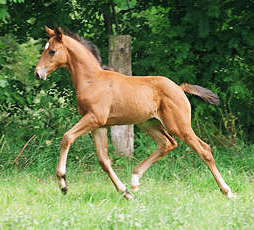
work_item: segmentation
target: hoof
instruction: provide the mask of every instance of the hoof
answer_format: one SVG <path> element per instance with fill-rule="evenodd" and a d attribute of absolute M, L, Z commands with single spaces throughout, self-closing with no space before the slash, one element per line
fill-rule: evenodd
<path fill-rule="evenodd" d="M 132 194 L 127 191 L 129 190 L 126 190 L 123 194 L 123 195 L 125 199 L 130 200 L 134 198 Z"/>
<path fill-rule="evenodd" d="M 227 195 L 226 195 L 228 199 L 233 200 L 237 198 L 237 195 L 233 194 L 230 190 L 230 193 L 229 191 Z"/>
<path fill-rule="evenodd" d="M 233 194 L 231 189 L 229 188 L 231 187 L 227 187 L 226 192 L 224 189 L 224 192 L 221 188 L 221 192 L 226 195 L 227 198 L 230 199 L 235 199 L 238 197 L 234 194 Z"/>
<path fill-rule="evenodd" d="M 68 194 L 67 193 L 68 188 L 66 187 L 65 187 L 61 189 L 61 191 L 63 194 L 64 195 Z"/>

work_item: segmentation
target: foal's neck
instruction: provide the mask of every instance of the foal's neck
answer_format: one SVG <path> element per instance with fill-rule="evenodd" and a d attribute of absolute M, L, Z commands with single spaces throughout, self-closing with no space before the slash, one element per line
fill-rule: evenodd
<path fill-rule="evenodd" d="M 67 36 L 65 38 L 66 49 L 67 48 L 69 56 L 68 64 L 68 68 L 70 71 L 72 79 L 73 84 L 76 90 L 78 87 L 80 83 L 81 85 L 84 81 L 88 81 L 95 77 L 102 69 L 99 63 L 90 51 L 87 49 L 80 43 L 74 39 Z"/>

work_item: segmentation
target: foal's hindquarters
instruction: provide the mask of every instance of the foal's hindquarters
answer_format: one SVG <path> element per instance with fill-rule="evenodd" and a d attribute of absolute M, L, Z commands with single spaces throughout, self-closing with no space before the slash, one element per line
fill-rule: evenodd
<path fill-rule="evenodd" d="M 210 146 L 196 136 L 191 126 L 191 106 L 186 96 L 180 87 L 169 81 L 167 81 L 169 86 L 168 88 L 164 80 L 164 84 L 158 88 L 162 89 L 160 109 L 158 115 L 158 120 L 152 120 L 139 124 L 140 128 L 155 140 L 157 144 L 157 148 L 154 153 L 147 158 L 144 162 L 134 168 L 131 182 L 133 191 L 137 191 L 140 184 L 139 180 L 144 172 L 150 167 L 152 163 L 157 161 L 165 154 L 177 147 L 177 143 L 173 137 L 169 133 L 173 134 L 191 147 L 200 157 L 206 164 L 212 173 L 221 191 L 229 198 L 233 198 L 235 197 L 230 188 L 225 182 L 222 177 L 215 164 L 215 161 L 212 154 Z"/>

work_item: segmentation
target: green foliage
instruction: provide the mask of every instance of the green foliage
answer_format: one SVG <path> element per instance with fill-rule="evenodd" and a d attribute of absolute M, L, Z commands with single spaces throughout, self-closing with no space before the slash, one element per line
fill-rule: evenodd
<path fill-rule="evenodd" d="M 7 0 L 0 0 L 0 21 L 3 20 L 9 16 L 7 2 Z M 11 3 L 24 3 L 25 0 L 8 0 L 10 4 Z"/>
<path fill-rule="evenodd" d="M 57 140 L 57 149 L 55 149 L 55 157 L 50 153 L 51 157 L 50 162 L 54 162 L 50 165 L 54 168 L 56 156 L 58 156 L 58 149 L 61 137 L 63 133 L 76 123 L 79 118 L 75 102 L 75 95 L 71 86 L 69 77 L 66 76 L 66 71 L 57 71 L 51 78 L 51 82 L 46 82 L 42 83 L 36 80 L 33 74 L 34 69 L 39 57 L 40 48 L 37 41 L 31 39 L 26 42 L 19 44 L 14 37 L 10 36 L 0 37 L 0 90 L 0 122 L 1 128 L 0 135 L 1 139 L 0 148 L 0 158 L 1 160 L 0 167 L 12 167 L 15 165 L 20 168 L 31 166 L 41 161 L 43 156 L 36 158 L 38 152 L 45 151 L 46 157 L 48 150 L 52 151 L 51 147 L 48 143 L 53 142 Z M 23 153 L 14 164 L 15 158 L 21 153 L 24 146 L 32 136 L 36 137 L 31 144 L 31 151 Z M 66 84 L 61 86 L 59 82 Z"/>
<path fill-rule="evenodd" d="M 35 78 L 31 78 L 34 65 L 38 59 L 39 55 L 38 47 L 33 39 L 31 39 L 27 42 L 22 44 L 18 44 L 13 37 L 9 36 L 0 37 L 0 70 L 1 68 L 0 77 L 0 100 L 1 120 L 5 119 L 5 117 L 16 113 L 18 109 L 25 108 L 23 107 L 32 103 L 32 98 L 35 93 L 33 87 L 37 85 L 32 79 Z"/>
<path fill-rule="evenodd" d="M 145 6 L 127 15 L 130 17 L 123 17 L 124 23 L 122 28 L 133 36 L 133 69 L 134 75 L 162 75 L 167 76 L 178 83 L 187 82 L 194 84 L 198 84 L 211 89 L 219 95 L 222 101 L 221 108 L 230 108 L 230 111 L 237 119 L 235 126 L 242 128 L 249 140 L 253 139 L 253 129 L 254 125 L 253 112 L 254 100 L 253 89 L 253 81 L 250 80 L 254 77 L 253 58 L 253 34 L 250 26 L 250 22 L 254 23 L 254 19 L 251 13 L 251 8 L 247 8 L 242 4 L 238 4 L 234 1 L 223 2 L 206 0 L 197 2 L 180 1 L 171 1 L 167 3 L 154 3 L 146 4 L 142 0 L 140 5 Z M 202 122 L 211 122 L 218 126 L 217 121 L 221 121 L 218 111 L 201 103 L 194 99 L 190 98 L 193 106 L 193 118 Z M 249 7 L 254 4 L 248 1 Z"/>
<path fill-rule="evenodd" d="M 5 119 L 1 124 L 2 128 L 1 133 L 0 146 L 0 168 L 6 169 L 15 167 L 19 169 L 30 168 L 34 168 L 47 169 L 51 170 L 55 169 L 56 162 L 59 156 L 60 144 L 63 134 L 75 124 L 80 118 L 75 107 L 69 107 L 69 99 L 72 99 L 71 92 L 65 92 L 65 96 L 61 95 L 53 89 L 47 90 L 49 91 L 40 90 L 37 95 L 33 100 L 33 104 L 29 107 L 25 107 L 24 110 L 18 110 L 19 113 Z M 75 143 L 76 148 L 72 149 L 72 153 L 69 158 L 71 162 L 78 164 L 82 159 L 89 163 L 84 152 L 91 154 L 95 152 L 90 150 L 94 148 L 91 136 L 85 136 Z"/>
<path fill-rule="evenodd" d="M 0 61 L 1 75 L 2 79 L 4 77 L 7 79 L 11 77 L 16 80 L 20 81 L 27 86 L 33 82 L 30 77 L 32 75 L 29 75 L 33 69 L 34 66 L 38 60 L 39 56 L 39 47 L 36 41 L 32 38 L 25 43 L 19 45 L 12 36 L 8 35 L 9 36 L 0 37 L 0 49 L 1 47 L 0 53 L 1 57 Z"/>

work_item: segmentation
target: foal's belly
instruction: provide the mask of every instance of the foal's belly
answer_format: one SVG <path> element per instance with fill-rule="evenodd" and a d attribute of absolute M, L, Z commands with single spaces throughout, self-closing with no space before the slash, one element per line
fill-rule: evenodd
<path fill-rule="evenodd" d="M 107 120 L 107 125 L 111 126 L 114 125 L 135 124 L 140 123 L 149 119 L 153 117 L 157 117 L 157 111 L 156 107 L 153 103 L 151 104 L 145 104 L 141 102 L 137 103 L 133 103 L 126 105 L 115 105 L 111 107 L 110 113 Z"/>

